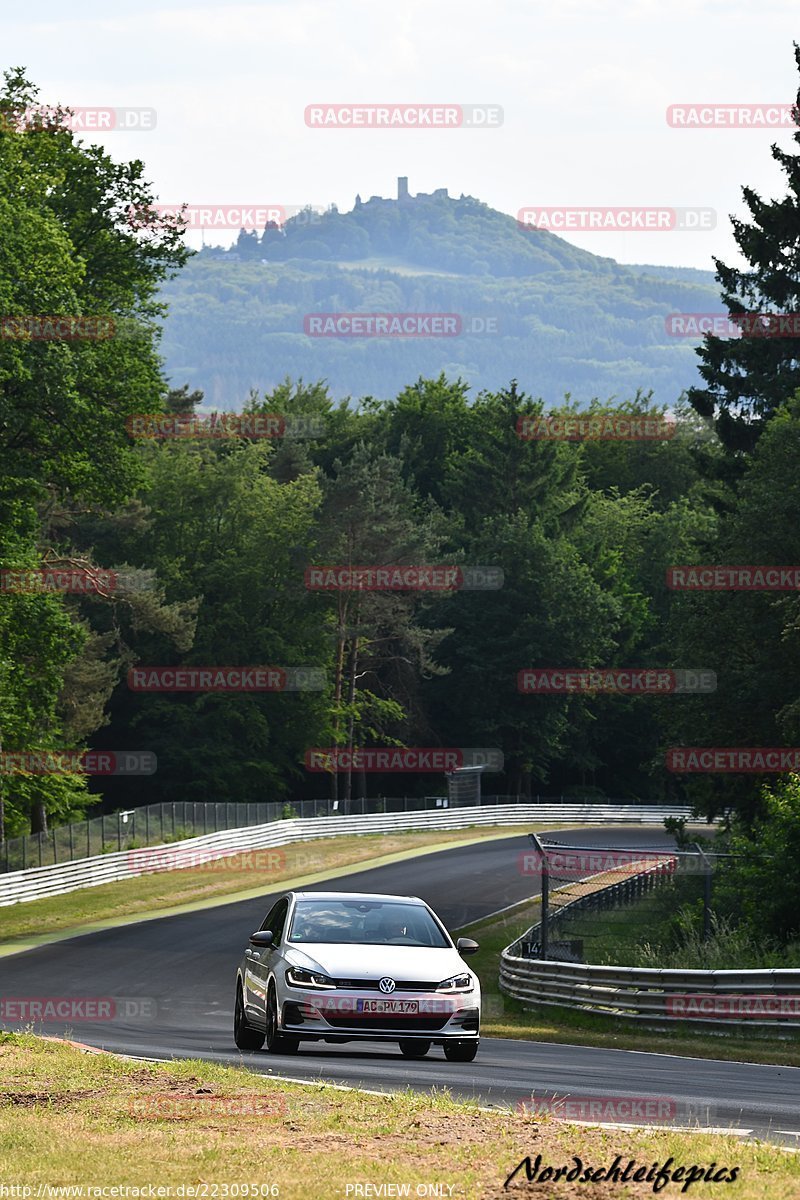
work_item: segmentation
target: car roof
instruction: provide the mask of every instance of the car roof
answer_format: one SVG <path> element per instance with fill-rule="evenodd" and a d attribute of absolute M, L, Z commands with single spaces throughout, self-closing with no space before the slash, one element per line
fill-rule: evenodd
<path fill-rule="evenodd" d="M 392 902 L 408 902 L 424 906 L 425 902 L 418 897 L 360 892 L 328 891 L 318 891 L 294 891 L 286 894 L 299 899 L 369 901 Z"/>

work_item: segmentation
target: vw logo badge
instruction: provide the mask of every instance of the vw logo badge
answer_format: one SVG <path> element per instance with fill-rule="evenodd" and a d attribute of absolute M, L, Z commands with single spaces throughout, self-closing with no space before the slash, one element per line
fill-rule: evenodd
<path fill-rule="evenodd" d="M 382 993 L 387 994 L 394 992 L 396 985 L 395 980 L 388 977 L 384 977 L 379 982 L 379 988 Z"/>

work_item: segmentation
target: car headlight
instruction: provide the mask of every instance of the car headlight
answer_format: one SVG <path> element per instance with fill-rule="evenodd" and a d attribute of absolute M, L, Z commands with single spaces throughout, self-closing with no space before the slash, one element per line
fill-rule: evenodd
<path fill-rule="evenodd" d="M 470 991 L 473 987 L 473 981 L 470 973 L 462 973 L 449 978 L 440 983 L 436 991 L 457 992 Z"/>
<path fill-rule="evenodd" d="M 295 967 L 290 967 L 286 973 L 286 982 L 291 986 L 321 989 L 329 989 L 337 987 L 335 981 L 326 975 L 321 973 Z"/>

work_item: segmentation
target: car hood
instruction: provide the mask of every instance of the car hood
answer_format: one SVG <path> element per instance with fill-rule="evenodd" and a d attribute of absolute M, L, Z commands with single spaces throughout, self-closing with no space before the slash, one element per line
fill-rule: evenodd
<path fill-rule="evenodd" d="M 443 948 L 367 945 L 333 945 L 325 943 L 303 943 L 302 950 L 298 945 L 287 948 L 286 959 L 298 966 L 315 969 L 335 978 L 351 978 L 377 980 L 387 976 L 399 981 L 409 981 L 438 983 L 453 975 L 469 970 L 457 951 L 451 948 Z"/>

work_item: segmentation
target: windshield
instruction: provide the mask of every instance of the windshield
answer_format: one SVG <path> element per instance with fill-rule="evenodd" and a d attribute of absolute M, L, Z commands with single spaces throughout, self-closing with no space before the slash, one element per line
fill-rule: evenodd
<path fill-rule="evenodd" d="M 447 948 L 450 944 L 426 908 L 420 905 L 378 901 L 340 900 L 300 900 L 296 905 L 289 937 L 290 942 L 362 944 Z"/>

